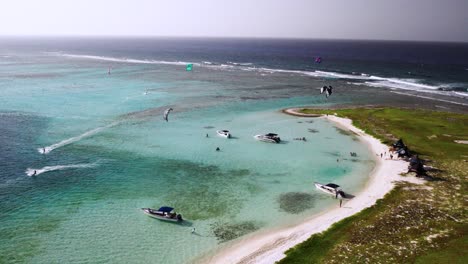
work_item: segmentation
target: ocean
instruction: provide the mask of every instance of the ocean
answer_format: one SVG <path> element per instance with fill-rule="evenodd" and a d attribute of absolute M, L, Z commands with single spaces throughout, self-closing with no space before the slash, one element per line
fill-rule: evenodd
<path fill-rule="evenodd" d="M 299 106 L 332 107 L 342 105 L 394 104 L 421 105 L 445 108 L 450 105 L 464 112 L 468 103 L 468 44 L 364 41 L 248 39 L 132 38 L 0 38 L 0 255 L 4 263 L 102 263 L 188 263 L 248 234 L 294 225 L 315 214 L 339 206 L 336 200 L 315 190 L 314 182 L 335 182 L 351 193 L 359 193 L 375 163 L 375 155 L 353 135 L 322 119 L 293 117 L 280 113 L 283 108 Z M 186 220 L 182 225 L 163 222 L 145 216 L 139 208 L 173 206 Z M 277 133 L 283 138 L 281 145 L 255 141 L 254 134 Z M 215 134 L 218 129 L 229 129 L 234 137 L 225 140 Z M 327 99 L 319 90 L 324 85 L 333 85 L 333 94 Z M 163 111 L 173 107 L 167 122 L 163 118 Z M 193 63 L 193 71 L 185 71 L 188 63 Z M 349 152 L 356 152 L 358 157 L 350 157 Z M 321 63 L 314 62 L 317 57 L 323 58 Z"/>

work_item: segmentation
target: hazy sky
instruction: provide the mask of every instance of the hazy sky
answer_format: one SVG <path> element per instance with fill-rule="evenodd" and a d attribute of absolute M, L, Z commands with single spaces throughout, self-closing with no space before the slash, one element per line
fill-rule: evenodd
<path fill-rule="evenodd" d="M 229 0 L 108 0 L 0 0 L 0 35 L 109 35 L 184 36 L 241 37 L 279 37 L 312 38 L 372 39 L 459 41 L 468 42 L 468 0 Z"/>

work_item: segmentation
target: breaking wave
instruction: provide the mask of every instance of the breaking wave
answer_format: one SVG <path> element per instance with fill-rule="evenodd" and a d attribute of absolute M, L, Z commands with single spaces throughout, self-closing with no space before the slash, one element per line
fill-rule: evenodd
<path fill-rule="evenodd" d="M 418 79 L 406 79 L 386 77 L 377 76 L 358 72 L 346 72 L 315 70 L 298 70 L 278 69 L 262 67 L 256 67 L 252 62 L 234 62 L 228 61 L 224 64 L 218 64 L 208 61 L 204 61 L 200 63 L 192 63 L 196 66 L 221 70 L 240 70 L 244 71 L 257 72 L 263 75 L 279 73 L 284 74 L 294 74 L 319 78 L 329 78 L 345 80 L 353 80 L 365 85 L 373 87 L 384 87 L 392 89 L 412 90 L 424 92 L 440 91 L 439 94 L 466 98 L 468 95 L 463 94 L 467 91 L 463 86 L 467 84 L 458 84 L 457 89 L 446 89 L 452 84 L 431 85 L 423 83 Z M 176 61 L 152 60 L 145 60 L 126 58 L 120 58 L 89 55 L 66 54 L 58 53 L 58 55 L 73 58 L 77 58 L 99 60 L 116 62 L 150 64 L 175 65 L 185 65 L 192 62 Z"/>
<path fill-rule="evenodd" d="M 89 59 L 93 60 L 97 60 L 115 62 L 125 63 L 142 64 L 153 64 L 174 65 L 186 65 L 190 63 L 190 62 L 178 61 L 174 61 L 152 60 L 146 60 L 127 58 L 119 58 L 102 56 L 88 55 L 66 54 L 60 54 L 61 56 L 73 58 Z M 201 65 L 198 63 L 192 63 L 199 66 Z"/>

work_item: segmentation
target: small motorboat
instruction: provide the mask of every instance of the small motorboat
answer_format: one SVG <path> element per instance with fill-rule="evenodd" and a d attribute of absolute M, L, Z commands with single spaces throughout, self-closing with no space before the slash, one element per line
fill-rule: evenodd
<path fill-rule="evenodd" d="M 231 138 L 231 136 L 229 130 L 218 130 L 216 131 L 219 136 L 227 138 Z"/>
<path fill-rule="evenodd" d="M 333 183 L 329 183 L 325 185 L 324 185 L 317 182 L 314 183 L 316 187 L 316 188 L 324 192 L 335 196 L 335 198 L 338 198 L 338 194 L 339 196 L 340 194 L 341 198 L 346 198 L 346 194 L 344 193 L 339 185 Z"/>
<path fill-rule="evenodd" d="M 255 135 L 254 138 L 260 141 L 272 143 L 280 143 L 281 141 L 280 136 L 279 138 L 278 134 L 272 133 L 267 133 L 269 134 L 259 135 Z"/>
<path fill-rule="evenodd" d="M 157 210 L 149 208 L 142 208 L 143 212 L 147 215 L 154 218 L 165 221 L 175 222 L 179 222 L 183 221 L 183 219 L 181 215 L 176 213 L 172 207 L 162 206 L 164 207 L 161 207 Z"/>

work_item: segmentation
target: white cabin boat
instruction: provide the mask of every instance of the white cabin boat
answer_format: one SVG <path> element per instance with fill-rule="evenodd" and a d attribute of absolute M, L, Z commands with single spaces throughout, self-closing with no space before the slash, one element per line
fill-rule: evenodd
<path fill-rule="evenodd" d="M 338 195 L 342 197 L 340 198 L 346 198 L 346 194 L 343 191 L 339 185 L 333 183 L 329 183 L 325 185 L 315 182 L 315 187 L 319 190 L 323 191 L 324 192 L 335 196 L 335 198 L 338 198 Z"/>
<path fill-rule="evenodd" d="M 219 136 L 226 138 L 231 138 L 231 135 L 229 130 L 218 130 L 216 131 Z"/>
<path fill-rule="evenodd" d="M 182 222 L 183 220 L 181 215 L 176 213 L 172 207 L 163 206 L 157 210 L 149 208 L 142 208 L 143 212 L 150 217 L 165 221 L 174 222 Z"/>

